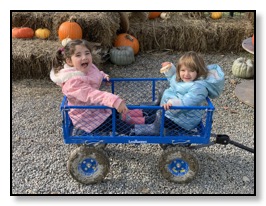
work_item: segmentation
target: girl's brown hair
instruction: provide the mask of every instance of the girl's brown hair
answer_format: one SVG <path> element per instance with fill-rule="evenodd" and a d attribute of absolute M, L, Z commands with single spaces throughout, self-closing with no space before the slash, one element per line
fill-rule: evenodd
<path fill-rule="evenodd" d="M 60 70 L 64 67 L 65 61 L 67 58 L 71 58 L 71 57 L 75 52 L 75 46 L 79 45 L 83 45 L 84 46 L 91 51 L 92 51 L 92 48 L 88 41 L 80 39 L 76 39 L 78 40 L 72 40 L 67 43 L 65 47 L 61 48 L 58 50 L 57 51 L 54 58 L 53 59 L 53 66 L 55 73 L 59 72 L 59 70 Z"/>
<path fill-rule="evenodd" d="M 208 70 L 203 59 L 200 55 L 193 51 L 191 51 L 186 53 L 182 56 L 181 56 L 177 63 L 176 76 L 176 81 L 180 81 L 181 80 L 180 75 L 180 70 L 183 65 L 192 70 L 197 72 L 197 76 L 195 80 L 196 80 L 199 78 L 206 78 L 208 74 Z"/>

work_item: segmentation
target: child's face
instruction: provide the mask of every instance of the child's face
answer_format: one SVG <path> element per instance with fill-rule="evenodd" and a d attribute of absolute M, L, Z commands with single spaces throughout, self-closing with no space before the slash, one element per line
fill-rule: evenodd
<path fill-rule="evenodd" d="M 92 64 L 92 58 L 91 53 L 89 49 L 82 45 L 76 45 L 75 47 L 75 51 L 73 55 L 72 54 L 71 59 L 67 59 L 67 64 L 74 67 L 79 71 L 86 73 L 87 73 Z"/>
<path fill-rule="evenodd" d="M 197 72 L 195 71 L 190 70 L 192 69 L 185 67 L 187 66 L 182 65 L 180 69 L 179 75 L 183 82 L 190 82 L 195 80 L 197 76 Z"/>

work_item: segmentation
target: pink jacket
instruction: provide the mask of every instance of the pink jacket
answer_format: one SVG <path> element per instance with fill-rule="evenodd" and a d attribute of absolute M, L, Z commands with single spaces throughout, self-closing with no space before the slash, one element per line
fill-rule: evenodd
<path fill-rule="evenodd" d="M 64 69 L 60 70 L 56 75 L 52 68 L 50 75 L 51 80 L 57 84 L 62 87 L 62 91 L 64 95 L 66 95 L 68 99 L 68 103 L 70 106 L 75 105 L 102 105 L 114 108 L 118 108 L 120 104 L 123 100 L 118 96 L 111 93 L 99 90 L 101 84 L 103 79 L 107 76 L 103 71 L 99 71 L 99 69 L 93 64 L 87 74 L 76 70 L 76 69 L 65 64 Z M 112 113 L 110 109 L 71 109 L 69 113 L 71 119 L 74 126 L 87 132 L 91 132 L 103 123 Z"/>

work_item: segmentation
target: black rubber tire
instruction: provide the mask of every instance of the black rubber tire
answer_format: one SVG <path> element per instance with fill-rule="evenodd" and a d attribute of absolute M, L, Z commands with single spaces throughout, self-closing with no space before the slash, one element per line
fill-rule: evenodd
<path fill-rule="evenodd" d="M 165 150 L 169 147 L 173 147 L 175 145 L 171 144 L 159 144 L 162 149 Z"/>
<path fill-rule="evenodd" d="M 85 144 L 75 144 L 78 146 L 95 147 L 96 149 L 103 150 L 106 148 L 107 144 L 108 143 L 103 143 L 89 144 L 83 143 Z"/>
<path fill-rule="evenodd" d="M 101 149 L 99 150 L 103 149 L 102 150 L 106 148 L 107 144 L 108 143 L 101 143 L 97 144 L 93 144 L 92 146 L 93 146 L 97 149 Z"/>
<path fill-rule="evenodd" d="M 79 182 L 86 185 L 89 184 L 94 184 L 102 181 L 108 173 L 110 168 L 110 165 L 109 160 L 105 154 L 103 150 L 96 149 L 95 147 L 91 146 L 91 147 L 83 145 L 75 149 L 70 155 L 69 159 L 67 163 L 67 168 L 70 174 L 73 178 L 74 179 Z M 90 173 L 86 173 L 87 171 L 91 171 Z"/>
<path fill-rule="evenodd" d="M 176 147 L 167 147 L 163 152 L 159 160 L 159 169 L 163 177 L 167 179 L 168 181 L 177 183 L 181 183 L 181 184 L 190 182 L 191 181 L 195 178 L 198 173 L 199 169 L 199 162 L 194 152 L 187 148 L 178 146 L 174 146 Z M 181 168 L 180 171 L 183 171 L 182 172 L 174 174 L 173 169 L 171 173 L 170 165 L 171 167 L 176 160 L 179 164 L 179 162 L 184 162 L 180 165 L 184 164 L 186 167 L 186 169 Z"/>

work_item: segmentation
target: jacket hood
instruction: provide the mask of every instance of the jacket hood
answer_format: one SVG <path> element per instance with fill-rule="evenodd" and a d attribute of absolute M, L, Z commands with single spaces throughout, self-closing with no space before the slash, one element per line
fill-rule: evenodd
<path fill-rule="evenodd" d="M 224 88 L 224 84 L 225 80 L 224 77 L 224 73 L 219 65 L 215 64 L 211 64 L 213 65 L 208 65 L 207 68 L 209 71 L 208 75 L 205 79 L 201 80 L 197 80 L 197 82 L 203 85 L 207 88 L 208 92 L 208 96 L 211 98 L 215 98 L 219 96 L 222 92 Z"/>
<path fill-rule="evenodd" d="M 66 64 L 64 65 L 64 69 L 61 70 L 57 73 L 56 74 L 53 67 L 50 73 L 50 79 L 55 83 L 59 85 L 61 85 L 68 80 L 73 77 L 78 76 L 85 76 L 84 72 L 78 71 L 73 67 L 71 67 Z"/>

